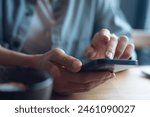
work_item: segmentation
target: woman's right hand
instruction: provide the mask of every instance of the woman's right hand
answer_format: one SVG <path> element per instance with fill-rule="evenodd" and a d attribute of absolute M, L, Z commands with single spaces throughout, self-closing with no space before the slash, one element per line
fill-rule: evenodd
<path fill-rule="evenodd" d="M 87 91 L 94 88 L 99 85 L 103 83 L 109 79 L 113 78 L 115 76 L 114 73 L 108 72 L 109 71 L 101 72 L 86 72 L 88 73 L 79 72 L 81 68 L 82 64 L 81 61 L 73 57 L 66 54 L 62 49 L 56 48 L 44 54 L 39 55 L 35 55 L 35 59 L 36 58 L 34 62 L 34 67 L 46 70 L 51 74 L 54 80 L 54 91 L 60 94 L 69 94 L 78 92 L 82 92 Z"/>

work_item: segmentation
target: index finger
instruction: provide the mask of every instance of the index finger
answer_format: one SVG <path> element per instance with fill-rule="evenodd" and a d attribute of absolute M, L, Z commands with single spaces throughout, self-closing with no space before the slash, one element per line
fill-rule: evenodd
<path fill-rule="evenodd" d="M 106 44 L 110 39 L 110 31 L 107 29 L 102 29 L 102 30 L 96 33 L 92 41 L 92 46 L 96 48 L 99 48 L 101 46 L 99 45 Z"/>
<path fill-rule="evenodd" d="M 115 54 L 116 49 L 118 42 L 118 38 L 114 33 L 113 35 L 112 33 L 111 38 L 107 46 L 106 53 L 106 57 L 110 59 L 113 59 Z"/>
<path fill-rule="evenodd" d="M 105 58 L 105 53 L 108 41 L 110 40 L 110 34 L 109 30 L 105 29 L 103 29 L 99 32 L 97 32 L 93 38 L 91 45 L 86 49 L 86 56 L 91 59 Z"/>

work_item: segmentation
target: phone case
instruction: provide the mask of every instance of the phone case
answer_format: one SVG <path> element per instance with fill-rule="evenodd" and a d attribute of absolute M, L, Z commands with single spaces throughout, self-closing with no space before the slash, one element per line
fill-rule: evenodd
<path fill-rule="evenodd" d="M 83 65 L 80 71 L 83 72 L 90 72 L 105 71 L 117 72 L 121 71 L 134 67 L 138 65 L 138 61 L 136 60 L 119 60 L 103 59 L 99 59 L 97 60 L 91 61 Z"/>

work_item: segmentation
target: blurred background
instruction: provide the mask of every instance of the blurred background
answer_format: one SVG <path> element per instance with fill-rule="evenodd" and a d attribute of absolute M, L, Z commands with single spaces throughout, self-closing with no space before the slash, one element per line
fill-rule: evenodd
<path fill-rule="evenodd" d="M 134 30 L 133 29 L 132 35 L 135 42 L 136 48 L 137 56 L 139 60 L 139 64 L 142 65 L 150 65 L 150 0 L 116 0 L 118 4 L 121 8 L 123 12 L 126 17 L 127 20 L 130 24 Z"/>

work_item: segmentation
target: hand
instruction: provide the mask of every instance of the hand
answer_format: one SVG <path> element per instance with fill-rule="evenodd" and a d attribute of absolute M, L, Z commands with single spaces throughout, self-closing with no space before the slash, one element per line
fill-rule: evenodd
<path fill-rule="evenodd" d="M 91 44 L 86 50 L 86 54 L 88 58 L 93 59 L 107 58 L 112 59 L 129 59 L 131 57 L 132 53 L 134 50 L 134 44 L 130 43 L 129 42 L 127 36 L 124 36 L 118 37 L 114 34 L 110 34 L 109 30 L 105 29 L 103 29 L 99 32 L 97 32 L 92 40 Z"/>
<path fill-rule="evenodd" d="M 86 73 L 78 72 L 81 68 L 82 62 L 77 59 L 73 57 L 66 54 L 65 53 L 64 51 L 58 48 L 56 48 L 44 54 L 37 56 L 38 57 L 37 61 L 36 68 L 40 68 L 45 69 L 50 72 L 54 79 L 54 91 L 60 94 L 69 94 L 78 92 L 82 92 L 87 91 L 103 83 L 109 79 L 114 77 L 114 74 L 107 71 L 105 72 L 90 73 Z"/>

